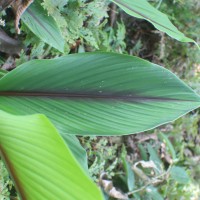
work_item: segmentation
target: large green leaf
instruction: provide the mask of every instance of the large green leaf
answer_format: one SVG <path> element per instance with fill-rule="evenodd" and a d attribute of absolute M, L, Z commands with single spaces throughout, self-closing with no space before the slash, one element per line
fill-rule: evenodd
<path fill-rule="evenodd" d="M 20 66 L 0 79 L 0 109 L 15 114 L 23 115 L 35 113 L 43 113 L 48 116 L 60 131 L 71 134 L 88 135 L 113 135 L 130 134 L 144 131 L 173 120 L 194 109 L 200 106 L 200 97 L 172 73 L 164 68 L 139 58 L 125 55 L 106 53 L 85 53 L 70 55 L 52 60 L 34 60 Z"/>
<path fill-rule="evenodd" d="M 57 200 L 55 199 L 64 200 L 102 200 L 103 198 L 100 191 L 84 172 L 72 155 L 70 151 L 55 128 L 44 115 L 22 116 L 16 116 L 0 111 L 0 152 L 5 161 L 8 168 L 14 180 L 17 189 L 20 195 L 22 200 Z"/>
<path fill-rule="evenodd" d="M 159 11 L 155 8 L 146 0 L 111 0 L 115 3 L 120 7 L 127 13 L 132 16 L 149 21 L 151 23 L 159 30 L 166 33 L 171 37 L 182 42 L 193 42 L 195 41 L 187 37 L 176 28 L 170 21 L 166 15 Z"/>
<path fill-rule="evenodd" d="M 42 4 L 36 0 L 35 0 L 22 16 L 23 17 L 21 17 L 23 21 L 33 33 L 43 41 L 62 52 L 64 51 L 64 43 L 65 43 L 60 31 L 55 21 L 52 16 L 48 16 L 47 12 L 46 12 L 40 4 Z"/>

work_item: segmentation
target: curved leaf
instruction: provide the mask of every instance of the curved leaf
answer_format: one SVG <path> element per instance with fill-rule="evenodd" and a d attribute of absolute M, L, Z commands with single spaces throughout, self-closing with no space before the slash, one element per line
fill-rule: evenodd
<path fill-rule="evenodd" d="M 45 11 L 38 1 L 34 1 L 34 3 L 32 3 L 30 7 L 27 8 L 25 13 L 23 14 L 21 18 L 23 21 L 33 33 L 43 41 L 62 52 L 64 51 L 64 43 L 65 43 L 60 31 L 54 19 L 50 16 L 49 17 L 46 11 Z"/>
<path fill-rule="evenodd" d="M 66 143 L 77 160 L 82 167 L 88 175 L 89 173 L 88 169 L 87 154 L 85 150 L 81 145 L 79 141 L 76 137 L 77 136 L 66 134 L 61 134 L 62 137 Z"/>
<path fill-rule="evenodd" d="M 192 42 L 196 44 L 197 43 L 193 40 L 187 37 L 176 28 L 170 21 L 166 15 L 159 11 L 155 8 L 146 0 L 111 0 L 115 3 L 120 7 L 127 13 L 132 16 L 149 21 L 151 23 L 159 30 L 166 33 L 167 34 L 171 37 L 182 42 Z"/>
<path fill-rule="evenodd" d="M 147 130 L 171 121 L 200 106 L 200 97 L 179 79 L 169 71 L 159 66 L 135 57 L 117 54 L 107 53 L 84 53 L 70 55 L 52 60 L 37 60 L 31 61 L 20 66 L 4 76 L 0 81 L 0 109 L 15 114 L 20 114 L 24 115 L 34 113 L 43 113 L 48 116 L 60 131 L 71 134 L 88 135 L 112 135 L 131 134 Z"/>
<path fill-rule="evenodd" d="M 14 116 L 1 111 L 0 112 L 0 151 L 13 178 L 17 189 L 20 195 L 22 200 L 48 200 L 58 199 L 69 200 L 75 199 L 78 200 L 88 199 L 86 200 L 102 200 L 103 198 L 100 191 L 84 172 L 78 163 L 74 158 L 55 128 L 44 115 L 22 116 Z"/>

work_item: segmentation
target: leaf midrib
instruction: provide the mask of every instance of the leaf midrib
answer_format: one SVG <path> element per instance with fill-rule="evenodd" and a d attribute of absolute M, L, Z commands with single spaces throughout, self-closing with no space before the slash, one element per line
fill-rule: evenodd
<path fill-rule="evenodd" d="M 123 6 L 133 12 L 134 12 L 139 15 L 143 17 L 144 18 L 145 18 L 150 21 L 168 30 L 177 34 L 177 32 L 172 29 L 171 29 L 167 27 L 162 24 L 159 23 L 145 15 L 130 7 L 126 4 L 122 2 L 119 0 L 114 0 L 115 2 Z"/>
<path fill-rule="evenodd" d="M 58 45 L 59 45 L 57 41 L 56 37 L 54 37 L 54 36 L 41 22 L 38 18 L 38 17 L 34 15 L 30 8 L 29 8 L 25 11 L 30 14 L 41 27 L 45 29 L 45 30 L 54 40 L 54 42 L 55 40 Z"/>
<path fill-rule="evenodd" d="M 155 102 L 172 102 L 176 101 L 185 102 L 196 102 L 192 100 L 187 100 L 175 98 L 159 97 L 154 97 L 138 95 L 130 93 L 128 94 L 119 93 L 111 94 L 108 92 L 97 93 L 93 92 L 87 93 L 89 92 L 81 93 L 75 92 L 71 93 L 57 92 L 49 92 L 33 91 L 35 92 L 25 91 L 21 92 L 17 91 L 0 91 L 0 98 L 1 96 L 12 97 L 30 97 L 34 98 L 35 97 L 48 98 L 71 99 L 75 99 L 84 100 L 82 99 L 89 100 L 89 99 L 96 100 L 114 100 L 130 102 L 150 101 Z"/>

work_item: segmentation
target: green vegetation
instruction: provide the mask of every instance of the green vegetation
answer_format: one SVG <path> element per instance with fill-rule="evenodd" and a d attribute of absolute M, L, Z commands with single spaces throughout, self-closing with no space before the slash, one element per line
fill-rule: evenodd
<path fill-rule="evenodd" d="M 200 104 L 200 65 L 198 44 L 200 40 L 199 31 L 199 16 L 200 6 L 198 1 L 186 0 L 169 1 L 123 0 L 104 1 L 96 0 L 91 1 L 81 0 L 36 0 L 26 8 L 27 1 L 23 0 L 20 5 L 14 2 L 7 8 L 8 1 L 1 1 L 2 10 L 0 14 L 0 65 L 0 156 L 0 200 L 24 199 L 33 200 L 38 199 L 101 200 L 128 199 L 126 200 L 200 199 L 200 114 L 198 108 Z M 13 22 L 15 17 L 12 10 L 19 13 L 21 6 L 25 9 L 19 28 Z M 15 32 L 20 30 L 21 34 L 17 36 Z"/>

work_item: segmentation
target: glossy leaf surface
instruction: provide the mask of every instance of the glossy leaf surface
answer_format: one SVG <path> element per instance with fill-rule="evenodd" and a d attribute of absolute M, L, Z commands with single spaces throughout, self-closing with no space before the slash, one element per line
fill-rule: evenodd
<path fill-rule="evenodd" d="M 102 200 L 103 198 L 100 191 L 88 177 L 73 156 L 63 140 L 55 128 L 46 117 L 42 115 L 22 116 L 16 116 L 8 114 L 0 110 L 0 152 L 5 161 L 8 168 L 14 180 L 17 189 L 20 195 L 22 200 L 34 200 L 38 199 L 43 200 L 52 199 L 75 200 L 81 200 L 85 199 L 90 200 Z"/>
<path fill-rule="evenodd" d="M 35 113 L 43 113 L 48 116 L 57 128 L 64 133 L 83 135 L 118 135 L 135 133 L 147 130 L 171 121 L 200 106 L 200 97 L 179 79 L 169 71 L 159 66 L 135 57 L 110 53 L 85 53 L 70 55 L 52 60 L 34 60 L 20 66 L 0 79 L 0 109 L 14 114 L 23 115 Z"/>

